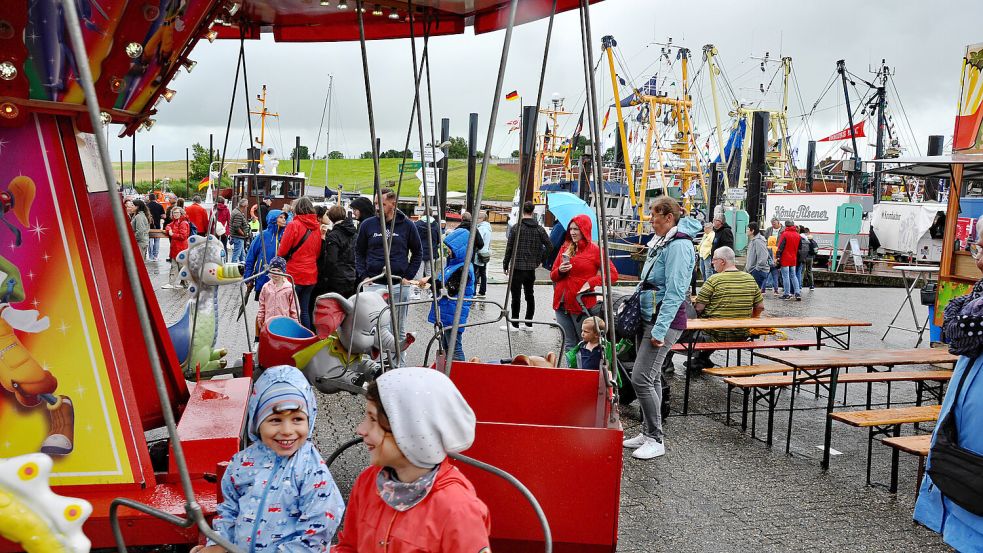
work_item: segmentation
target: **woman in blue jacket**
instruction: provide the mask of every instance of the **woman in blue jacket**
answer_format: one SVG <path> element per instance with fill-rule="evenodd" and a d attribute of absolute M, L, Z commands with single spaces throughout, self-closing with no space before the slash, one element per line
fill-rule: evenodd
<path fill-rule="evenodd" d="M 954 418 L 958 446 L 976 456 L 983 463 L 983 331 L 983 280 L 976 283 L 970 294 L 951 300 L 945 309 L 943 326 L 950 352 L 961 356 L 956 365 L 937 420 L 944 421 L 951 412 Z M 961 552 L 983 552 L 983 516 L 975 514 L 946 495 L 932 479 L 933 453 L 929 453 L 913 519 L 940 534 L 946 543 Z M 955 485 L 962 494 L 972 489 L 968 482 Z M 932 442 L 934 449 L 942 422 L 939 422 L 933 435 Z M 977 255 L 977 267 L 983 270 L 983 255 Z M 976 494 L 976 504 L 983 507 L 983 494 Z M 967 461 L 965 470 L 974 471 Z"/>
<path fill-rule="evenodd" d="M 461 226 L 447 235 L 443 242 L 447 250 L 446 267 L 436 280 L 439 285 L 448 290 L 448 297 L 440 297 L 436 306 L 439 310 L 439 319 L 443 329 L 442 334 L 443 343 L 445 350 L 449 345 L 451 336 L 458 289 L 461 275 L 460 270 L 465 266 L 465 258 L 469 236 L 468 228 Z M 460 319 L 460 326 L 467 322 L 472 302 L 466 301 L 474 297 L 475 288 L 474 284 L 475 278 L 473 263 L 468 268 L 468 276 L 464 292 L 465 299 Z M 463 361 L 465 357 L 463 349 L 463 339 L 464 327 L 458 329 L 453 359 Z M 435 323 L 437 319 L 433 304 L 428 319 L 430 323 Z"/>
<path fill-rule="evenodd" d="M 634 449 L 632 456 L 639 459 L 651 459 L 665 454 L 661 415 L 662 389 L 661 381 L 662 375 L 661 367 L 667 355 L 686 327 L 685 307 L 691 277 L 695 264 L 695 254 L 692 239 L 701 229 L 701 223 L 694 218 L 681 218 L 682 209 L 677 201 L 663 195 L 654 201 L 651 207 L 651 222 L 655 236 L 650 243 L 646 261 L 641 272 L 643 279 L 639 284 L 642 316 L 644 321 L 638 353 L 632 371 L 631 381 L 637 394 L 642 414 L 642 431 L 638 436 L 624 441 L 624 447 Z"/>
<path fill-rule="evenodd" d="M 288 221 L 288 216 L 282 210 L 270 210 L 267 215 L 265 229 L 261 235 L 261 239 L 254 239 L 251 243 L 245 263 L 244 278 L 249 278 L 255 274 L 263 272 L 268 266 L 270 261 L 276 254 L 279 244 Z M 255 299 L 259 299 L 259 294 L 263 286 L 269 279 L 268 275 L 264 274 L 255 279 Z"/>

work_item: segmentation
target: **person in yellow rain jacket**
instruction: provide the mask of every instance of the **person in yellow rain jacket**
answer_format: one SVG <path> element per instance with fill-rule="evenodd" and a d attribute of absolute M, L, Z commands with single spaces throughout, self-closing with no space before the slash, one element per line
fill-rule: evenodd
<path fill-rule="evenodd" d="M 704 224 L 704 234 L 698 248 L 699 260 L 699 266 L 705 283 L 713 273 L 712 262 L 712 247 L 715 235 L 712 223 L 708 222 Z"/>
<path fill-rule="evenodd" d="M 781 280 L 780 273 L 780 264 L 777 258 L 777 235 L 768 236 L 768 248 L 771 253 L 772 258 L 771 269 L 769 274 L 764 283 L 762 290 L 763 294 L 766 291 L 770 284 L 773 288 L 775 295 L 779 295 L 779 285 Z"/>

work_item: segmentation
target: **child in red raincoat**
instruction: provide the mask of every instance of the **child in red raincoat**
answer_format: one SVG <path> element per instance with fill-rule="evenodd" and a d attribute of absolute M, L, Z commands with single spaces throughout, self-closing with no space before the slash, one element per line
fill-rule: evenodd
<path fill-rule="evenodd" d="M 488 508 L 477 498 L 473 486 L 461 472 L 447 461 L 447 453 L 463 451 L 473 443 L 476 420 L 473 412 L 449 378 L 441 372 L 428 368 L 404 367 L 386 372 L 369 386 L 366 398 L 366 415 L 356 430 L 369 451 L 371 466 L 362 472 L 353 486 L 338 545 L 332 548 L 332 553 L 355 553 L 384 550 L 390 553 L 403 553 L 423 551 L 434 553 L 488 552 L 490 526 Z"/>
<path fill-rule="evenodd" d="M 185 216 L 183 208 L 179 207 L 173 207 L 170 212 L 171 216 L 171 222 L 165 226 L 165 231 L 169 240 L 169 259 L 170 266 L 169 281 L 161 287 L 164 289 L 174 289 L 183 288 L 187 285 L 179 282 L 178 276 L 179 272 L 179 268 L 176 259 L 179 254 L 188 248 L 188 242 L 190 235 L 190 226 L 188 218 Z"/>

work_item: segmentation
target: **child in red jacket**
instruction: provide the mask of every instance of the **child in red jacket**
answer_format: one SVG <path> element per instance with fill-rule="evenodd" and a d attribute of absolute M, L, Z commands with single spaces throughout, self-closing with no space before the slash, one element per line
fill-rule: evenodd
<path fill-rule="evenodd" d="M 488 552 L 490 524 L 487 506 L 477 498 L 473 486 L 458 469 L 447 462 L 447 453 L 466 450 L 473 443 L 476 420 L 474 413 L 449 378 L 440 372 L 429 368 L 405 367 L 386 372 L 369 386 L 366 397 L 366 415 L 356 430 L 369 450 L 371 466 L 361 473 L 353 487 L 338 545 L 331 549 L 336 553 L 354 553 L 380 550 L 382 543 L 389 553 L 425 551 L 435 553 Z"/>
<path fill-rule="evenodd" d="M 181 289 L 186 287 L 185 283 L 179 281 L 178 275 L 180 271 L 177 261 L 177 255 L 188 248 L 188 242 L 190 235 L 190 226 L 189 221 L 181 207 L 175 207 L 171 209 L 171 222 L 166 225 L 165 229 L 169 242 L 169 255 L 168 260 L 170 264 L 169 281 L 161 287 L 164 289 Z"/>

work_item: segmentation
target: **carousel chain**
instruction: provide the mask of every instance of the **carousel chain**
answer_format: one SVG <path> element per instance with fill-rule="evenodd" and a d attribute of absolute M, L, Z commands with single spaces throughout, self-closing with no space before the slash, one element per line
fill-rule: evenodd
<path fill-rule="evenodd" d="M 538 124 L 539 108 L 542 102 L 546 72 L 550 50 L 552 34 L 557 7 L 557 0 L 553 0 L 547 31 L 536 102 L 537 107 L 529 128 L 536 129 Z M 526 169 L 520 182 L 520 192 L 519 199 L 520 203 L 517 209 L 517 220 L 514 226 L 515 238 L 514 244 L 519 245 L 522 228 L 521 222 L 522 210 L 522 200 L 528 193 L 528 183 L 535 163 L 527 163 Z M 514 254 L 510 261 L 508 273 L 505 299 L 503 303 L 503 311 L 508 308 L 514 274 L 514 266 L 517 258 Z M 510 357 L 513 357 L 512 338 L 506 327 L 506 335 Z M 505 314 L 506 325 L 510 325 L 509 316 Z M 561 330 L 561 344 L 563 339 Z M 522 140 L 520 136 L 520 148 Z"/>
<path fill-rule="evenodd" d="M 189 519 L 208 537 L 229 551 L 236 552 L 240 550 L 210 528 L 197 501 L 185 461 L 185 455 L 180 441 L 176 439 L 177 433 L 174 411 L 167 399 L 168 392 L 146 302 L 135 301 L 141 333 L 148 356 L 156 390 L 161 402 L 161 412 L 172 443 L 172 449 L 175 463 L 178 469 L 180 483 L 185 496 L 185 509 Z M 81 28 L 75 4 L 72 0 L 62 0 L 63 16 L 77 65 L 78 77 L 87 101 L 86 106 L 93 129 L 99 129 L 101 124 L 98 102 Z M 121 203 L 117 201 L 109 201 L 116 232 L 120 242 L 124 264 L 132 295 L 140 299 L 143 295 L 135 252 L 129 243 L 129 226 L 126 221 Z M 111 165 L 107 142 L 102 132 L 93 132 L 104 177 L 109 182 L 114 182 L 114 172 Z M 126 553 L 125 543 L 118 541 L 117 546 L 121 553 Z M 114 527 L 118 531 L 118 521 L 113 520 Z M 153 513 L 157 516 L 163 513 Z"/>
<path fill-rule="evenodd" d="M 518 0 L 511 0 L 509 17 L 503 44 L 495 91 L 493 99 L 484 151 L 482 166 L 475 197 L 476 204 L 480 205 L 485 187 L 491 152 L 491 145 L 493 144 L 500 101 L 515 22 Z M 477 221 L 476 217 L 472 219 L 460 282 L 458 288 L 459 292 L 456 302 L 454 316 L 444 361 L 444 371 L 449 377 L 453 354 L 458 339 L 457 334 L 463 309 L 464 295 L 474 252 L 475 236 Z"/>
<path fill-rule="evenodd" d="M 392 228 L 387 228 L 381 195 L 380 169 L 379 152 L 373 102 L 371 91 L 371 81 L 369 71 L 363 9 L 364 0 L 356 0 L 356 7 L 363 75 L 372 148 L 373 170 L 374 170 L 373 187 L 375 198 L 378 205 L 378 214 L 384 231 L 383 236 L 384 271 L 389 298 L 388 300 L 391 324 L 393 333 L 397 340 L 397 350 L 396 354 L 397 364 L 400 358 L 399 349 L 401 345 L 398 341 L 400 335 L 397 310 L 393 308 L 396 301 L 392 281 L 392 272 L 389 242 L 385 236 L 394 230 L 396 221 L 393 216 Z M 399 287 L 402 291 L 402 282 Z"/>

